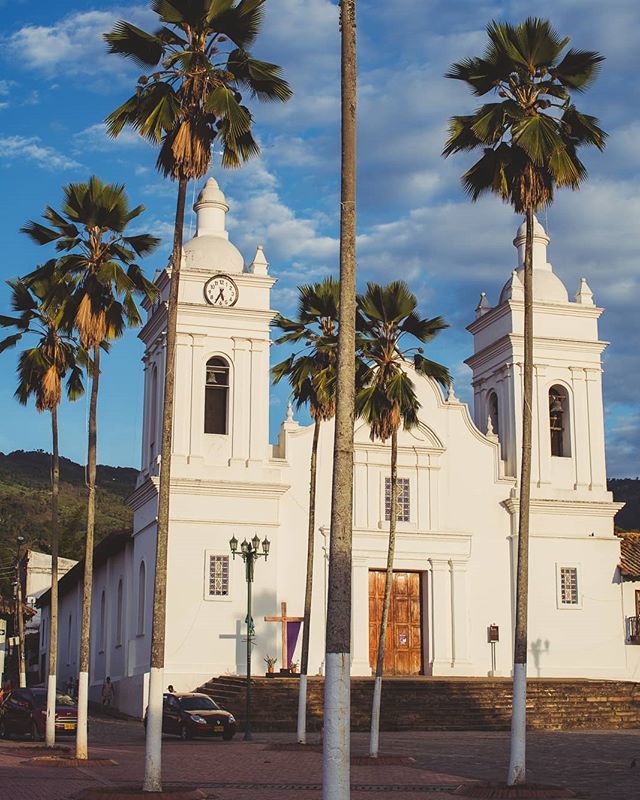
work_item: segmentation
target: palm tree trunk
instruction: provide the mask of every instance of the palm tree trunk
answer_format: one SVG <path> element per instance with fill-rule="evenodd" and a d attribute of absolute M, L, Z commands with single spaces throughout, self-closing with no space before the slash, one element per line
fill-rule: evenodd
<path fill-rule="evenodd" d="M 527 646 L 529 520 L 530 508 L 532 426 L 533 380 L 533 211 L 531 207 L 526 210 L 526 227 L 524 281 L 524 382 L 522 444 L 517 563 L 514 647 L 513 694 L 511 733 L 511 754 L 507 781 L 510 786 L 526 783 L 526 738 Z"/>
<path fill-rule="evenodd" d="M 375 678 L 372 709 L 370 736 L 370 757 L 377 758 L 379 749 L 380 710 L 381 704 L 382 681 L 386 638 L 393 580 L 393 565 L 394 561 L 397 517 L 398 489 L 397 480 L 397 430 L 393 430 L 391 441 L 391 479 L 390 520 L 387 563 L 382 614 L 380 626 Z"/>
<path fill-rule="evenodd" d="M 158 792 L 162 790 L 161 773 L 162 705 L 164 677 L 167 557 L 168 543 L 173 417 L 178 300 L 187 179 L 181 176 L 178 187 L 171 268 L 171 278 L 167 314 L 166 352 L 165 365 L 160 477 L 158 500 L 157 540 L 154 579 L 154 597 L 151 642 L 149 693 L 145 749 L 145 771 L 143 790 L 149 792 Z"/>
<path fill-rule="evenodd" d="M 311 454 L 308 526 L 308 540 L 303 629 L 298 711 L 297 734 L 297 741 L 302 744 L 306 744 L 306 717 L 307 683 L 311 610 L 313 582 L 314 550 L 315 542 L 315 514 L 316 492 L 317 456 L 320 428 L 321 423 L 319 419 L 315 419 Z"/>
<path fill-rule="evenodd" d="M 347 800 L 350 796 L 350 669 L 351 623 L 353 453 L 355 402 L 355 320 L 356 298 L 356 0 L 340 0 L 341 52 L 341 138 L 340 299 L 340 318 L 336 388 L 337 392 L 331 520 L 331 531 L 326 638 L 324 704 L 323 766 L 323 800 Z"/>
<path fill-rule="evenodd" d="M 57 405 L 51 408 L 52 440 L 52 462 L 51 485 L 52 490 L 51 505 L 51 573 L 49 651 L 47 689 L 46 743 L 46 747 L 53 747 L 55 743 L 55 718 L 57 674 L 58 622 L 58 513 L 59 501 L 59 459 Z"/>
<path fill-rule="evenodd" d="M 85 547 L 80 648 L 78 686 L 78 715 L 76 745 L 76 759 L 88 759 L 88 701 L 90 658 L 90 632 L 93 566 L 93 555 L 95 523 L 96 463 L 97 441 L 97 405 L 100 371 L 100 345 L 94 345 L 88 428 L 88 458 L 86 479 L 88 488 L 87 517 Z"/>

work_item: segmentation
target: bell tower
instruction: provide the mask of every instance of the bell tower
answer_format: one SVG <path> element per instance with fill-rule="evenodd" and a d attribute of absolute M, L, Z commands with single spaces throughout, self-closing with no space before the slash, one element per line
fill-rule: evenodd
<path fill-rule="evenodd" d="M 603 310 L 595 306 L 591 290 L 583 277 L 573 300 L 547 260 L 547 247 L 550 240 L 542 225 L 535 218 L 533 245 L 534 343 L 534 388 L 532 474 L 532 496 L 542 498 L 594 500 L 607 500 L 605 464 L 601 356 L 606 346 L 598 337 L 598 320 Z M 498 435 L 506 474 L 518 477 L 520 469 L 524 346 L 524 269 L 525 223 L 519 227 L 513 243 L 517 250 L 517 266 L 502 289 L 497 304 L 492 307 L 484 292 L 476 309 L 476 320 L 467 327 L 474 337 L 474 354 L 466 361 L 473 373 L 475 423 L 480 429 Z"/>
<path fill-rule="evenodd" d="M 239 478 L 248 467 L 264 465 L 268 457 L 269 366 L 269 326 L 274 313 L 270 307 L 270 292 L 275 280 L 268 275 L 268 263 L 261 246 L 257 248 L 252 264 L 246 266 L 238 249 L 230 242 L 226 227 L 227 201 L 216 180 L 209 178 L 193 206 L 197 216 L 196 234 L 183 248 L 178 306 L 172 466 L 172 477 L 190 479 L 212 478 L 232 474 Z M 141 481 L 159 475 L 159 462 L 165 346 L 166 306 L 171 278 L 170 269 L 165 269 L 155 278 L 162 295 L 160 301 L 146 307 L 148 319 L 140 335 L 145 344 L 145 389 Z"/>

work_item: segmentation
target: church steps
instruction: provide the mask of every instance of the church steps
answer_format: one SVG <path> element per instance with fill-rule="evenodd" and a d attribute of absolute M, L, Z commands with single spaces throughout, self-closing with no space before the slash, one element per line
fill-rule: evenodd
<path fill-rule="evenodd" d="M 382 730 L 509 730 L 511 707 L 511 681 L 507 679 L 389 678 L 384 680 L 382 700 Z M 529 682 L 527 705 L 529 728 L 533 730 L 551 730 L 633 728 L 640 726 L 640 685 L 631 682 L 594 680 L 540 679 L 531 678 Z M 294 731 L 297 711 L 298 678 L 259 678 L 252 679 L 253 701 L 253 726 L 255 730 Z M 243 721 L 245 698 L 245 678 L 224 676 L 210 681 L 198 690 L 207 693 Z M 368 678 L 352 678 L 352 730 L 368 731 L 373 680 Z M 323 711 L 323 679 L 315 676 L 308 679 L 308 730 L 321 730 Z"/>

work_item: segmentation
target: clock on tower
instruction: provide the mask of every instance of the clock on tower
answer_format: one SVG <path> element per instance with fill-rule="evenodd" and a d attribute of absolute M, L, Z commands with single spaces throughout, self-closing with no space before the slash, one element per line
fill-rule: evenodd
<path fill-rule="evenodd" d="M 237 285 L 229 276 L 223 275 L 216 275 L 209 279 L 204 286 L 204 293 L 205 299 L 209 304 L 220 307 L 233 307 L 239 298 L 239 291 Z"/>

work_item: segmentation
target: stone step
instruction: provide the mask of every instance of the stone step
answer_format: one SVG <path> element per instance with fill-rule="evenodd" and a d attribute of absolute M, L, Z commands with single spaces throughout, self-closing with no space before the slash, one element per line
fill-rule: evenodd
<path fill-rule="evenodd" d="M 383 730 L 507 730 L 510 725 L 512 681 L 505 679 L 388 678 L 383 681 L 381 724 Z M 554 679 L 530 679 L 528 683 L 527 712 L 529 728 L 539 730 L 634 728 L 640 726 L 640 689 L 639 684 L 619 681 Z M 253 710 L 252 721 L 255 730 L 294 731 L 297 717 L 298 678 L 257 678 L 252 679 Z M 241 676 L 222 676 L 211 680 L 198 690 L 207 693 L 242 721 L 244 717 L 246 680 Z M 369 730 L 373 680 L 368 678 L 352 678 L 352 730 Z M 309 730 L 321 730 L 323 714 L 323 679 L 315 676 L 308 679 L 307 713 Z"/>

